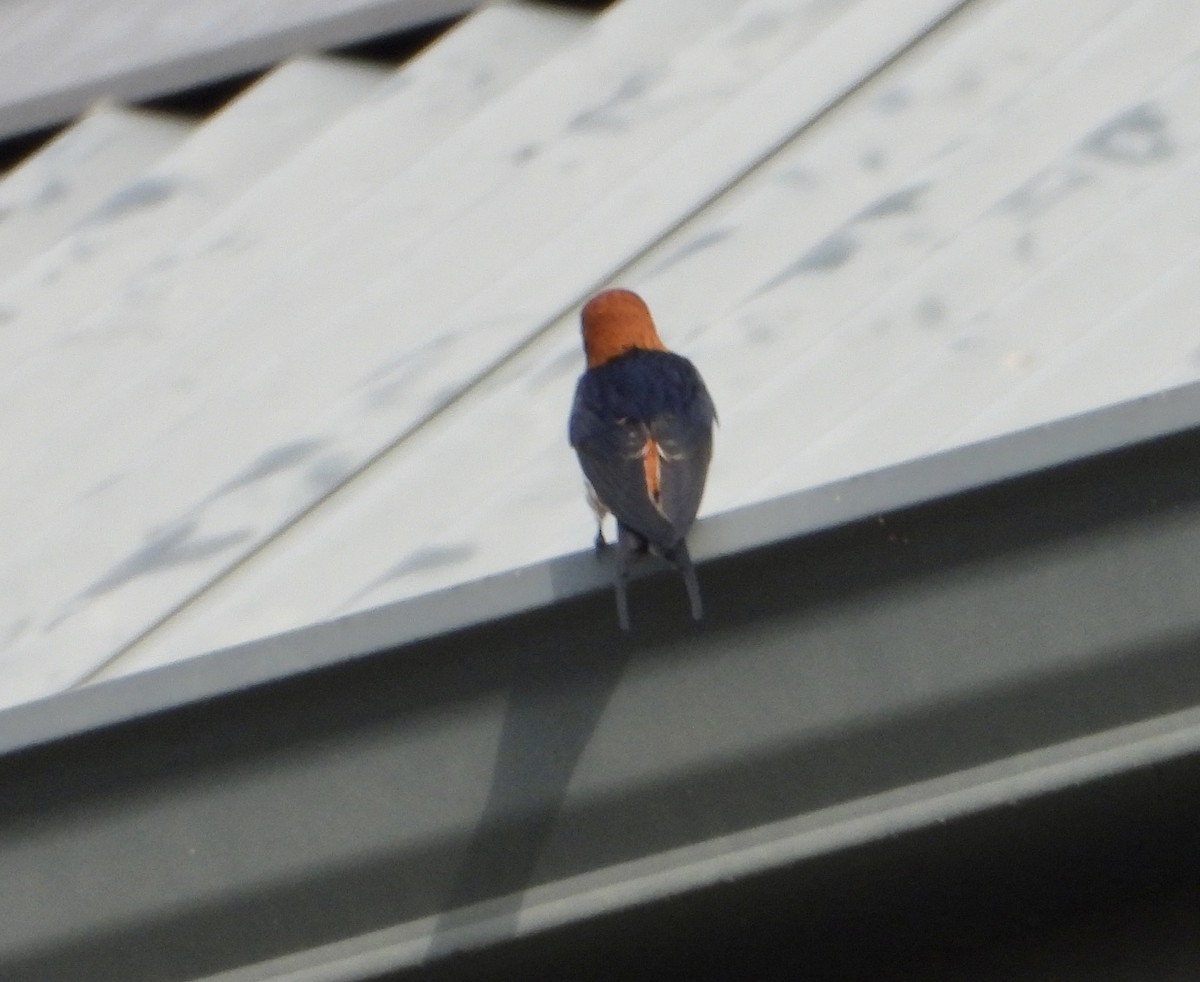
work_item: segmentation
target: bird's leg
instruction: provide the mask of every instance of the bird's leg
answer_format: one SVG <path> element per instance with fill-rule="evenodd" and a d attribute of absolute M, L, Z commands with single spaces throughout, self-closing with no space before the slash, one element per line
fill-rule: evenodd
<path fill-rule="evenodd" d="M 607 507 L 602 504 L 596 494 L 590 481 L 585 480 L 585 492 L 588 503 L 594 513 L 597 523 L 597 531 L 594 543 L 595 555 L 599 558 L 607 544 L 604 534 L 603 525 L 605 517 L 609 513 Z"/>
<path fill-rule="evenodd" d="M 642 548 L 638 537 L 618 522 L 616 567 L 614 580 L 619 627 L 625 631 L 631 630 L 631 625 L 627 590 L 630 566 L 634 555 Z"/>
<path fill-rule="evenodd" d="M 692 617 L 696 620 L 701 620 L 703 616 L 703 608 L 698 579 L 685 541 L 681 540 L 666 556 L 676 567 L 682 575 L 690 602 Z"/>

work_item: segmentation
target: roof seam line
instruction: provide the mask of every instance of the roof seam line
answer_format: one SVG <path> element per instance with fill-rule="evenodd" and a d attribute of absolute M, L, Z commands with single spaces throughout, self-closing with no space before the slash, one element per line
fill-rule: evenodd
<path fill-rule="evenodd" d="M 66 687 L 73 688 L 88 684 L 106 669 L 145 642 L 181 613 L 261 554 L 287 533 L 354 484 L 412 438 L 425 429 L 538 340 L 563 316 L 574 306 L 574 302 L 555 312 L 513 348 L 466 380 L 421 418 L 403 430 L 392 440 L 365 459 L 360 465 L 290 517 L 134 636 L 119 646 L 107 657 L 73 679 Z"/>

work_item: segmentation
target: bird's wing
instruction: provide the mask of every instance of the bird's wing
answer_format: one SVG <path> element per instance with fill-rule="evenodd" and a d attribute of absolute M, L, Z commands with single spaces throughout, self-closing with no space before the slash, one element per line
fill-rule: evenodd
<path fill-rule="evenodd" d="M 584 374 L 577 389 L 570 422 L 570 442 L 577 452 L 585 475 L 599 501 L 623 524 L 660 549 L 669 550 L 687 534 L 698 510 L 712 449 L 711 431 L 716 411 L 699 375 L 689 361 L 667 352 L 636 352 Z"/>
<path fill-rule="evenodd" d="M 685 535 L 693 523 L 701 501 L 712 451 L 712 425 L 710 420 L 690 415 L 665 413 L 650 422 L 649 432 L 656 445 L 659 458 L 659 510 L 680 536 Z"/>
<path fill-rule="evenodd" d="M 682 536 L 652 497 L 647 486 L 646 457 L 652 443 L 648 426 L 636 421 L 606 419 L 584 406 L 577 406 L 572 418 L 572 441 L 585 476 L 599 501 L 622 523 L 656 545 L 669 548 Z"/>

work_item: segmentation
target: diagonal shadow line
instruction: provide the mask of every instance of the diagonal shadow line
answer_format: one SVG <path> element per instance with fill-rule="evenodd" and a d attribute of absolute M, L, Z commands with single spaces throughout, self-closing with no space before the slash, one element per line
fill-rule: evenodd
<path fill-rule="evenodd" d="M 462 948 L 473 928 L 486 932 L 489 942 L 514 936 L 525 890 L 535 884 L 538 863 L 558 821 L 574 771 L 628 663 L 630 650 L 614 646 L 611 658 L 572 663 L 570 651 L 530 654 L 515 675 L 501 729 L 492 780 L 479 823 L 466 845 L 443 909 L 433 931 L 426 959 L 433 960 Z"/>

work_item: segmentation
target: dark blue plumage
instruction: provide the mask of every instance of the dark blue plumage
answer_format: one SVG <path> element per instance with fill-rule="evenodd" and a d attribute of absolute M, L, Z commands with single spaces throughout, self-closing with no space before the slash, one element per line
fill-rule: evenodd
<path fill-rule="evenodd" d="M 633 349 L 586 371 L 578 383 L 570 423 L 570 439 L 597 499 L 625 525 L 662 552 L 670 549 L 687 534 L 698 510 L 711 453 L 711 429 L 716 416 L 713 403 L 697 370 L 688 359 L 668 351 Z M 647 493 L 642 452 L 649 437 L 661 450 L 659 500 Z"/>
<path fill-rule="evenodd" d="M 688 359 L 665 350 L 644 301 L 630 290 L 603 291 L 586 304 L 582 313 L 584 346 L 589 366 L 577 384 L 569 425 L 570 442 L 576 451 L 587 482 L 590 501 L 600 521 L 609 512 L 617 519 L 618 538 L 616 587 L 619 623 L 626 630 L 630 625 L 626 587 L 631 559 L 638 554 L 653 550 L 677 566 L 683 575 L 695 618 L 703 616 L 699 588 L 685 540 L 699 508 L 712 451 L 712 430 L 717 414 L 700 374 Z M 596 537 L 597 549 L 605 545 L 602 530 Z"/>

